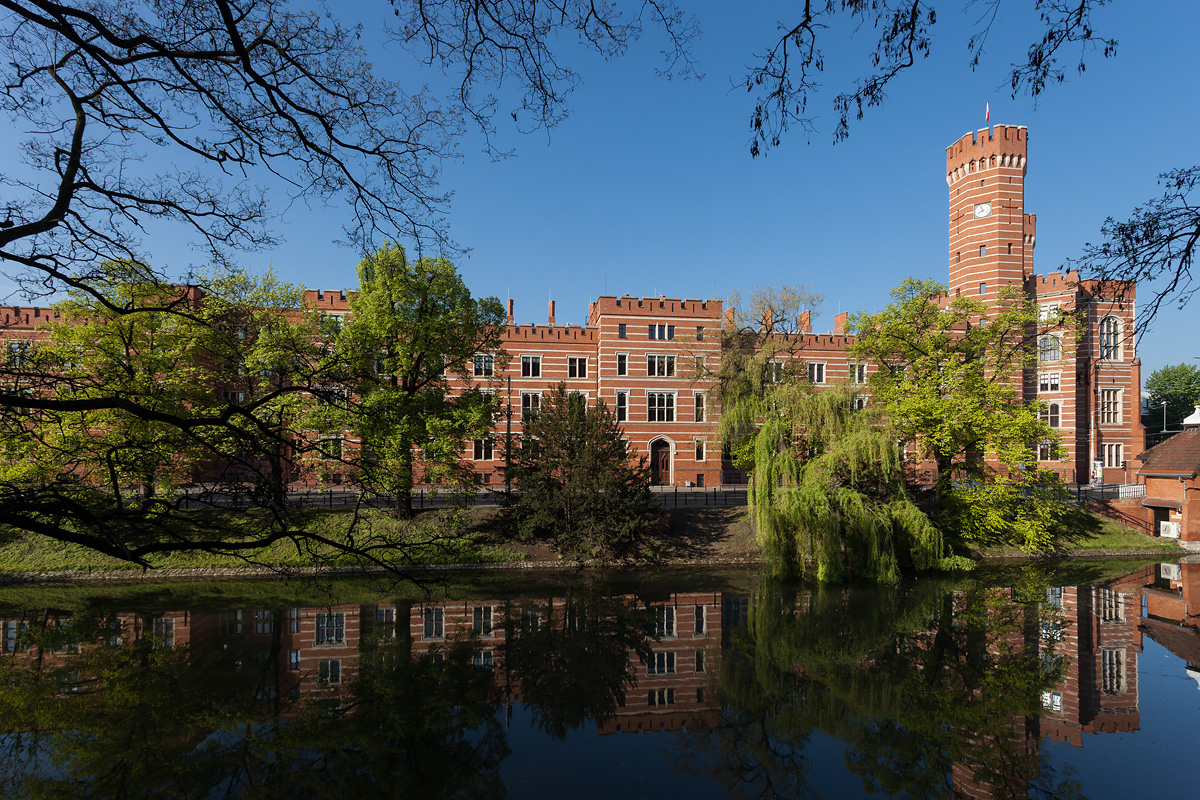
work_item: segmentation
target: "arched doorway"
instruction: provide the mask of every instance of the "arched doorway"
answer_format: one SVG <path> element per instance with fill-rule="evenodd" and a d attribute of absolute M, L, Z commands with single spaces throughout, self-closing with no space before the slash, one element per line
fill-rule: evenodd
<path fill-rule="evenodd" d="M 669 442 L 659 438 L 651 444 L 650 451 L 651 484 L 660 486 L 669 485 L 671 478 L 671 446 Z"/>

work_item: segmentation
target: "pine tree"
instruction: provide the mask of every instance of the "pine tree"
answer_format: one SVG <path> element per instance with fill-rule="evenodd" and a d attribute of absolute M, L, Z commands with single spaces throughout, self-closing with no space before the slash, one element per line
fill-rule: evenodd
<path fill-rule="evenodd" d="M 568 391 L 562 382 L 542 397 L 539 412 L 524 422 L 524 428 L 510 455 L 509 475 L 516 493 L 508 509 L 509 520 L 520 537 L 553 540 L 563 551 L 581 555 L 619 554 L 634 547 L 640 535 L 653 523 L 658 514 L 649 487 L 649 469 L 643 458 L 634 459 L 612 412 L 601 399 L 589 407 L 583 394 Z"/>

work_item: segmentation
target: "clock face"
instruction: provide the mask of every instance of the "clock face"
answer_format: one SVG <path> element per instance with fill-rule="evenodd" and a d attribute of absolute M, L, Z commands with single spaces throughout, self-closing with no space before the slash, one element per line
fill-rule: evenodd
<path fill-rule="evenodd" d="M 974 207 L 974 217 L 977 219 L 986 217 L 990 215 L 992 210 L 991 202 L 986 202 L 984 203 L 976 204 Z"/>

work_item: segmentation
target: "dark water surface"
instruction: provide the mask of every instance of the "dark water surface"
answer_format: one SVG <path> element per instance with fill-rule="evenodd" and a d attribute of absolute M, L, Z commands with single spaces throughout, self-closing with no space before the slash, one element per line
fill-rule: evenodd
<path fill-rule="evenodd" d="M 130 587 L 25 588 L 0 590 L 0 793 L 7 797 L 482 798 L 955 797 L 1192 797 L 1200 794 L 1200 564 L 1124 565 L 1013 568 L 954 580 L 925 579 L 894 587 L 819 587 L 771 582 L 749 573 L 591 574 L 537 582 L 509 575 L 425 586 L 285 581 Z"/>

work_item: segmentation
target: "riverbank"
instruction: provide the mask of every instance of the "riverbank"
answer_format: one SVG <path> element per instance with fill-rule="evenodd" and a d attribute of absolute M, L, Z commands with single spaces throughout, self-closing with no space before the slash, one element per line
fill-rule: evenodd
<path fill-rule="evenodd" d="M 751 515 L 747 507 L 699 507 L 674 509 L 659 528 L 644 539 L 637 555 L 613 560 L 581 560 L 559 552 L 547 544 L 509 542 L 494 529 L 495 509 L 429 510 L 404 523 L 378 513 L 358 517 L 355 534 L 362 539 L 364 521 L 368 531 L 397 543 L 381 557 L 385 564 L 375 564 L 319 547 L 299 546 L 287 539 L 243 557 L 207 553 L 179 554 L 156 559 L 151 570 L 78 547 L 45 541 L 38 537 L 19 537 L 0 546 L 0 584 L 83 581 L 114 582 L 301 576 L 345 576 L 389 568 L 411 572 L 536 572 L 598 568 L 752 566 L 761 562 Z M 1188 554 L 1173 541 L 1147 537 L 1084 509 L 1074 509 L 1059 549 L 1052 553 L 1031 554 L 1011 548 L 967 549 L 964 554 L 979 563 L 1063 559 L 1138 558 L 1172 560 Z M 306 524 L 330 537 L 345 536 L 351 517 L 349 511 L 313 512 Z"/>

